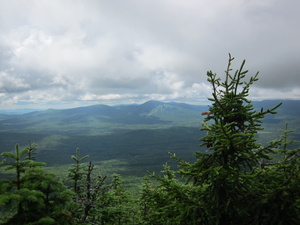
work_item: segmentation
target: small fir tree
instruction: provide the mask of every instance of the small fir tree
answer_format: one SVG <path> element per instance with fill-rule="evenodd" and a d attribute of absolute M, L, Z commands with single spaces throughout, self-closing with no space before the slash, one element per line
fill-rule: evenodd
<path fill-rule="evenodd" d="M 129 194 L 123 186 L 124 181 L 121 178 L 119 174 L 112 174 L 112 180 L 108 187 L 108 191 L 104 193 L 102 197 L 99 200 L 99 204 L 98 206 L 101 217 L 101 224 L 111 224 L 118 225 L 135 224 L 135 220 L 136 216 L 133 211 L 134 203 L 131 198 Z"/>
<path fill-rule="evenodd" d="M 45 165 L 45 163 L 37 162 L 33 161 L 33 155 L 36 149 L 35 145 L 31 145 L 29 141 L 29 146 L 20 151 L 18 145 L 16 145 L 15 152 L 5 152 L 0 155 L 5 158 L 1 166 L 5 166 L 5 170 L 14 170 L 16 178 L 12 180 L 7 180 L 2 182 L 1 187 L 3 191 L 0 195 L 0 204 L 4 206 L 4 211 L 5 217 L 2 224 L 23 224 L 70 224 L 71 220 L 69 216 L 65 217 L 62 215 L 69 215 L 68 208 L 71 201 L 71 194 L 63 184 L 54 174 L 48 173 L 40 167 Z"/>
<path fill-rule="evenodd" d="M 80 157 L 80 153 L 79 148 L 76 149 L 76 153 L 75 157 L 73 154 L 71 157 L 75 162 L 75 164 L 73 164 L 69 170 L 68 177 L 72 182 L 73 190 L 74 192 L 78 194 L 80 192 L 79 187 L 80 189 L 80 181 L 81 183 L 85 172 L 84 171 L 84 164 L 82 163 L 85 159 L 89 157 L 89 155 L 86 155 L 82 157 Z"/>
<path fill-rule="evenodd" d="M 72 189 L 74 192 L 73 199 L 76 203 L 72 211 L 74 217 L 77 224 L 132 224 L 133 219 L 132 202 L 128 194 L 123 187 L 123 181 L 119 175 L 113 173 L 111 183 L 106 184 L 107 176 L 94 175 L 94 164 L 90 161 L 87 165 L 83 162 L 88 156 L 88 155 L 81 157 L 79 149 L 76 149 L 76 156 L 72 155 L 71 157 L 75 162 L 69 170 L 69 177 L 72 185 Z"/>
<path fill-rule="evenodd" d="M 99 219 L 98 211 L 97 207 L 97 202 L 102 195 L 108 190 L 106 183 L 105 185 L 106 176 L 97 176 L 96 178 L 93 176 L 94 166 L 91 161 L 87 165 L 82 162 L 89 157 L 88 155 L 81 157 L 79 149 L 77 147 L 76 152 L 76 156 L 72 155 L 71 157 L 75 162 L 69 170 L 68 176 L 71 180 L 73 188 L 71 189 L 76 193 L 72 196 L 77 205 L 73 207 L 72 211 L 75 218 L 77 224 L 86 224 L 93 223 Z"/>

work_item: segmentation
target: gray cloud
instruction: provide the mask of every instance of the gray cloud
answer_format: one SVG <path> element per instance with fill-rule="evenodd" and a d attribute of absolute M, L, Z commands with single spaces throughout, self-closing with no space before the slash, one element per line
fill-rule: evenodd
<path fill-rule="evenodd" d="M 256 90 L 252 97 L 258 99 L 284 96 L 288 98 L 300 98 L 300 80 L 299 71 L 300 46 L 297 42 L 300 38 L 299 26 L 300 16 L 298 11 L 300 4 L 297 0 L 284 1 L 280 0 L 252 1 L 214 1 L 194 0 L 189 1 L 169 0 L 161 1 L 157 0 L 147 1 L 130 0 L 126 1 L 91 0 L 83 1 L 60 1 L 56 0 L 49 2 L 29 0 L 13 0 L 0 2 L 0 95 L 1 107 L 8 107 L 19 102 L 49 104 L 57 103 L 84 104 L 88 102 L 96 102 L 112 104 L 140 102 L 153 98 L 159 100 L 201 103 L 209 96 L 211 91 L 206 82 L 206 71 L 211 70 L 223 75 L 229 51 L 236 59 L 234 66 L 238 68 L 243 59 L 247 59 L 246 67 L 253 74 L 260 70 L 260 81 L 255 85 Z"/>
<path fill-rule="evenodd" d="M 30 85 L 27 83 L 26 83 L 24 79 L 11 76 L 7 73 L 5 72 L 1 72 L 0 75 L 0 92 L 4 93 L 7 92 L 20 92 L 25 91 L 30 89 Z"/>

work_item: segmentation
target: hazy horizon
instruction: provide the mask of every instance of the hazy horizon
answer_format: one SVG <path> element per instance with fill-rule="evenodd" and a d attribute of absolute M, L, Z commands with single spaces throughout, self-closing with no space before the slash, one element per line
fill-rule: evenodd
<path fill-rule="evenodd" d="M 161 101 L 175 101 L 196 104 L 205 104 L 212 91 L 205 72 L 211 70 L 223 78 L 230 52 L 235 59 L 232 66 L 233 72 L 239 68 L 243 60 L 246 59 L 245 69 L 249 70 L 249 76 L 253 76 L 260 70 L 259 81 L 255 82 L 250 91 L 249 99 L 256 100 L 285 98 L 290 99 L 300 99 L 300 47 L 299 12 L 300 4 L 298 0 L 283 1 L 279 0 L 227 1 L 218 1 L 192 0 L 188 1 L 170 0 L 161 1 L 157 0 L 147 1 L 133 0 L 125 1 L 97 0 L 75 1 L 70 0 L 62 1 L 9 0 L 0 2 L 0 109 L 41 107 L 42 108 L 73 107 L 95 104 L 105 104 L 110 105 L 140 103 L 153 99 Z"/>

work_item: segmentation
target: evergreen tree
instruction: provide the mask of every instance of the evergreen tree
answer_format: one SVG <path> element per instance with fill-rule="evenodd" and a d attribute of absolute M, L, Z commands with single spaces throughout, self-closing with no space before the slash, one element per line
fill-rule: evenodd
<path fill-rule="evenodd" d="M 165 168 L 163 177 L 153 175 L 160 184 L 154 188 L 149 188 L 147 182 L 143 192 L 145 218 L 149 220 L 149 224 L 233 224 L 292 224 L 299 219 L 299 177 L 299 151 L 286 151 L 286 136 L 289 132 L 285 131 L 285 138 L 271 142 L 266 147 L 257 142 L 257 132 L 262 129 L 262 120 L 266 114 L 274 114 L 281 103 L 271 109 L 256 111 L 251 103 L 247 98 L 252 84 L 258 80 L 258 73 L 246 80 L 247 70 L 244 70 L 245 60 L 233 75 L 231 66 L 233 59 L 230 55 L 224 81 L 211 71 L 207 73 L 208 81 L 212 86 L 212 98 L 208 99 L 213 103 L 209 108 L 209 112 L 203 112 L 207 116 L 204 120 L 202 130 L 207 131 L 207 135 L 201 138 L 202 145 L 207 147 L 207 153 L 196 152 L 196 163 L 188 163 L 173 155 L 171 156 L 179 161 L 180 173 L 184 177 L 185 183 L 178 182 L 170 168 Z M 270 162 L 272 154 L 283 154 L 283 160 L 273 165 L 263 166 L 264 162 Z M 273 214 L 282 215 L 284 210 L 285 220 L 274 221 Z M 283 146 L 282 150 L 276 151 L 276 147 Z M 285 223 L 288 219 L 292 223 Z"/>
<path fill-rule="evenodd" d="M 278 139 L 271 142 L 275 146 L 274 151 L 276 154 L 273 160 L 269 161 L 261 161 L 259 172 L 261 175 L 257 176 L 256 183 L 253 184 L 252 195 L 256 196 L 255 200 L 255 208 L 253 205 L 254 216 L 256 224 L 298 224 L 300 219 L 300 148 L 289 149 L 292 146 L 300 142 L 290 140 L 289 135 L 295 131 L 288 130 L 287 124 L 285 129 L 279 130 L 284 134 Z"/>
<path fill-rule="evenodd" d="M 99 206 L 101 218 L 101 224 L 122 225 L 128 224 L 129 225 L 135 224 L 135 220 L 136 216 L 133 211 L 134 203 L 130 196 L 123 186 L 124 182 L 118 174 L 113 174 L 111 184 L 108 185 L 108 191 L 104 193 L 104 194 L 99 200 Z"/>
<path fill-rule="evenodd" d="M 245 59 L 239 69 L 231 76 L 231 65 L 233 59 L 230 55 L 224 81 L 211 71 L 207 72 L 208 81 L 212 86 L 213 91 L 211 100 L 213 105 L 209 107 L 209 115 L 205 118 L 202 130 L 207 130 L 207 135 L 200 139 L 207 148 L 210 154 L 196 153 L 197 162 L 193 164 L 188 164 L 181 161 L 182 173 L 194 181 L 194 185 L 199 185 L 204 187 L 205 197 L 204 201 L 210 201 L 205 210 L 211 221 L 206 221 L 215 224 L 252 224 L 251 217 L 248 210 L 249 206 L 249 199 L 245 198 L 251 189 L 251 178 L 256 176 L 253 172 L 253 168 L 257 166 L 259 161 L 269 159 L 269 155 L 273 146 L 264 147 L 258 143 L 256 138 L 257 132 L 261 129 L 262 119 L 268 113 L 275 114 L 274 110 L 281 105 L 280 104 L 268 110 L 255 111 L 252 104 L 247 98 L 251 85 L 258 80 L 258 72 L 247 81 L 244 80 L 248 71 L 244 69 Z"/>
<path fill-rule="evenodd" d="M 142 224 L 148 224 L 146 225 L 157 224 L 173 225 L 188 224 L 192 225 L 199 224 L 203 220 L 201 211 L 202 205 L 202 199 L 199 199 L 199 193 L 202 193 L 201 187 L 190 184 L 187 184 L 176 178 L 176 172 L 170 169 L 169 164 L 164 164 L 163 176 L 159 176 L 153 173 L 149 175 L 159 181 L 158 185 L 152 185 L 148 178 L 144 180 L 141 197 L 140 200 Z"/>
<path fill-rule="evenodd" d="M 28 143 L 28 147 L 24 149 L 27 149 L 27 157 L 25 157 L 25 159 L 32 160 L 32 161 L 36 160 L 36 157 L 34 155 L 38 154 L 36 152 L 37 148 L 36 150 L 36 145 L 34 142 L 33 145 L 29 139 Z"/>
<path fill-rule="evenodd" d="M 88 155 L 81 157 L 80 154 L 79 149 L 76 149 L 76 156 L 72 155 L 71 157 L 75 162 L 69 170 L 69 174 L 68 176 L 73 184 L 73 188 L 72 188 L 75 193 L 73 196 L 73 198 L 77 205 L 73 207 L 72 211 L 75 218 L 77 224 L 92 224 L 96 222 L 101 220 L 99 204 L 98 203 L 103 196 L 108 190 L 108 186 L 104 183 L 107 177 L 98 175 L 97 177 L 93 177 L 94 165 L 91 161 L 87 164 L 82 163 L 88 156 Z"/>
<path fill-rule="evenodd" d="M 78 148 L 76 149 L 76 153 L 75 157 L 73 154 L 71 157 L 75 162 L 69 170 L 68 178 L 72 181 L 72 184 L 74 192 L 78 194 L 80 191 L 80 182 L 82 182 L 84 174 L 84 164 L 82 163 L 85 159 L 89 157 L 89 155 L 86 155 L 82 157 L 80 157 L 80 152 Z"/>
<path fill-rule="evenodd" d="M 72 213 L 75 218 L 76 224 L 104 224 L 108 225 L 113 224 L 133 224 L 132 222 L 134 217 L 132 210 L 132 201 L 128 194 L 123 187 L 123 181 L 119 175 L 115 174 L 112 175 L 112 180 L 110 184 L 106 184 L 107 176 L 94 175 L 94 165 L 91 161 L 87 164 L 82 162 L 88 157 L 88 155 L 81 157 L 79 149 L 76 149 L 76 156 L 72 155 L 71 157 L 75 162 L 69 170 L 69 177 L 72 184 L 72 189 L 74 192 L 73 199 L 77 204 L 73 206 Z"/>
<path fill-rule="evenodd" d="M 55 175 L 44 171 L 45 170 L 40 167 L 46 165 L 43 163 L 32 161 L 32 156 L 35 152 L 35 147 L 29 143 L 29 147 L 20 151 L 18 146 L 16 144 L 15 153 L 7 152 L 2 153 L 1 156 L 5 158 L 1 166 L 5 166 L 5 170 L 15 170 L 15 179 L 2 181 L 1 186 L 2 192 L 0 195 L 0 205 L 2 205 L 4 210 L 3 213 L 4 217 L 1 224 L 23 224 L 70 224 L 70 220 L 68 210 L 68 206 L 70 202 L 71 193 L 67 191 L 66 187 L 57 179 Z"/>

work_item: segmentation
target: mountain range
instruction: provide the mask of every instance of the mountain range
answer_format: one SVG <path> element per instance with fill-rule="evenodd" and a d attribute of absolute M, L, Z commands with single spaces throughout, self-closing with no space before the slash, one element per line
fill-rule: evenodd
<path fill-rule="evenodd" d="M 96 105 L 67 109 L 62 109 L 58 110 L 50 109 L 42 111 L 37 111 L 21 114 L 0 114 L 0 131 L 13 132 L 26 132 L 54 134 L 73 134 L 90 135 L 111 133 L 119 130 L 130 130 L 154 128 L 166 128 L 175 126 L 198 127 L 202 120 L 201 112 L 207 111 L 209 106 L 201 105 L 191 105 L 180 103 L 165 103 L 157 101 L 149 101 L 140 105 L 111 106 L 105 105 Z M 278 110 L 278 116 L 270 116 L 266 119 L 270 121 L 276 119 L 278 123 L 282 117 L 298 116 L 300 112 L 300 101 L 286 100 Z M 260 101 L 253 102 L 256 109 L 267 108 L 277 105 L 280 101 L 274 100 Z"/>
<path fill-rule="evenodd" d="M 140 105 L 113 106 L 103 105 L 96 105 L 69 109 L 57 110 L 51 109 L 43 111 L 36 111 L 19 115 L 10 115 L 4 114 L 0 115 L 0 131 L 13 132 L 26 132 L 35 133 L 58 134 L 85 135 L 89 135 L 106 134 L 118 131 L 155 128 L 166 128 L 174 126 L 179 126 L 194 127 L 199 125 L 201 118 L 201 111 L 207 110 L 207 106 L 202 106 L 190 105 L 179 103 L 164 103 L 156 101 L 149 101 Z"/>
<path fill-rule="evenodd" d="M 187 160 L 193 160 L 195 151 L 206 151 L 200 145 L 199 139 L 206 134 L 200 130 L 204 117 L 200 113 L 207 111 L 209 107 L 204 105 L 192 105 L 180 103 L 167 103 L 156 101 L 149 101 L 139 105 L 125 105 L 119 106 L 97 105 L 68 109 L 35 111 L 22 114 L 0 114 L 0 152 L 12 151 L 16 143 L 26 147 L 28 140 L 37 144 L 39 160 L 46 162 L 49 166 L 73 163 L 70 157 L 74 153 L 76 148 L 80 148 L 83 155 L 87 153 L 92 161 L 101 162 L 112 160 L 118 160 L 118 166 L 121 161 L 127 165 L 121 172 L 130 174 L 137 173 L 140 177 L 147 170 L 157 170 L 165 162 L 170 161 L 168 152 L 174 153 Z M 276 130 L 285 128 L 285 123 L 289 123 L 289 128 L 298 131 L 292 135 L 293 139 L 300 140 L 299 130 L 300 124 L 300 100 L 285 100 L 277 110 L 277 114 L 267 116 L 263 121 L 264 130 L 259 133 L 258 137 L 262 143 L 278 138 L 281 134 Z M 269 100 L 267 101 L 256 101 L 252 102 L 256 110 L 271 108 L 279 103 L 279 100 Z"/>

